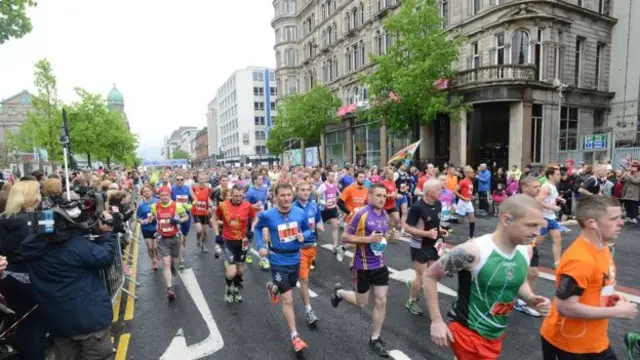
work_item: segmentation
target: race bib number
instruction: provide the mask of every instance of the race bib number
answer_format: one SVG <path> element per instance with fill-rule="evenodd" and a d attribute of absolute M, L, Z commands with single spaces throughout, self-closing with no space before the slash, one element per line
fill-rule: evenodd
<path fill-rule="evenodd" d="M 176 202 L 182 204 L 187 203 L 188 201 L 188 195 L 177 195 L 176 198 Z"/>
<path fill-rule="evenodd" d="M 403 182 L 400 186 L 400 192 L 406 192 L 407 190 L 407 185 L 404 183 Z"/>
<path fill-rule="evenodd" d="M 601 306 L 604 307 L 609 307 L 614 306 L 616 301 L 620 299 L 615 295 L 615 283 L 603 287 L 601 290 Z"/>
<path fill-rule="evenodd" d="M 299 233 L 298 226 L 297 222 L 289 222 L 291 223 L 282 224 L 278 225 L 278 235 L 281 243 L 285 243 L 297 241 L 296 235 Z"/>
<path fill-rule="evenodd" d="M 249 248 L 249 243 L 248 239 L 243 239 L 242 242 L 242 251 L 247 251 Z"/>
<path fill-rule="evenodd" d="M 159 221 L 159 225 L 162 232 L 169 232 L 173 230 L 174 228 L 171 223 L 170 219 L 162 219 Z"/>
<path fill-rule="evenodd" d="M 327 206 L 333 206 L 335 203 L 335 197 L 331 197 L 326 199 L 325 204 Z"/>
<path fill-rule="evenodd" d="M 311 230 L 314 231 L 315 231 L 316 225 L 315 220 L 316 219 L 311 217 L 309 218 L 308 219 L 310 226 Z"/>
<path fill-rule="evenodd" d="M 441 212 L 440 216 L 440 220 L 445 221 L 449 220 L 451 216 L 451 207 L 449 206 L 443 206 Z"/>
<path fill-rule="evenodd" d="M 374 255 L 379 257 L 383 255 L 384 250 L 386 249 L 387 243 L 386 239 L 383 238 L 381 242 L 377 243 L 372 243 L 371 242 L 370 247 Z"/>
<path fill-rule="evenodd" d="M 494 316 L 507 316 L 513 311 L 515 302 L 511 302 L 505 303 L 495 302 L 497 303 L 494 303 L 490 310 L 490 314 Z"/>
<path fill-rule="evenodd" d="M 206 211 L 207 209 L 207 201 L 197 201 L 196 204 L 196 209 L 199 211 Z"/>
<path fill-rule="evenodd" d="M 233 219 L 229 221 L 229 226 L 234 229 L 235 229 L 239 228 L 240 224 L 240 223 L 238 219 Z"/>

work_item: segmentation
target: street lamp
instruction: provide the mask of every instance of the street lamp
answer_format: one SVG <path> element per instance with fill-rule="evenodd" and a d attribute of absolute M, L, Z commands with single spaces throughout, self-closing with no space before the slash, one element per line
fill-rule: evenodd
<path fill-rule="evenodd" d="M 16 168 L 15 173 L 17 174 L 19 170 L 19 156 L 17 148 L 14 148 L 12 152 L 15 160 L 16 165 L 15 170 Z"/>

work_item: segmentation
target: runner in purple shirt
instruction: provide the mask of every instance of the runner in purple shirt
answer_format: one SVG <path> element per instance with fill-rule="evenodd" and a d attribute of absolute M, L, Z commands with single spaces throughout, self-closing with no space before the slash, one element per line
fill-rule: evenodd
<path fill-rule="evenodd" d="M 387 244 L 386 237 L 389 226 L 389 219 L 384 207 L 387 194 L 385 187 L 380 184 L 372 184 L 369 190 L 369 204 L 355 214 L 347 231 L 343 233 L 343 242 L 356 245 L 356 249 L 351 266 L 354 280 L 353 286 L 355 291 L 346 291 L 339 283 L 335 285 L 331 295 L 332 306 L 337 307 L 342 299 L 360 308 L 366 307 L 369 301 L 369 291 L 372 287 L 375 298 L 375 304 L 372 316 L 372 328 L 369 346 L 379 356 L 388 357 L 389 353 L 380 335 L 385 316 L 387 299 L 389 271 L 384 261 L 383 253 Z"/>

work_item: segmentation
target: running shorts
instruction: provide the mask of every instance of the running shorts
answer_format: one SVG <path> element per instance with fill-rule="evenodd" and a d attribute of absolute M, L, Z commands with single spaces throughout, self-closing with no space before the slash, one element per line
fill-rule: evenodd
<path fill-rule="evenodd" d="M 411 260 L 417 262 L 421 264 L 425 264 L 429 261 L 436 261 L 440 258 L 437 250 L 434 245 L 435 244 L 423 244 L 423 248 L 415 248 L 411 247 L 410 250 Z"/>
<path fill-rule="evenodd" d="M 157 241 L 157 252 L 162 258 L 169 257 L 178 258 L 180 255 L 181 239 L 177 236 L 175 236 L 166 238 L 161 236 Z"/>
<path fill-rule="evenodd" d="M 460 216 L 465 216 L 469 214 L 475 214 L 473 203 L 469 201 L 458 200 L 458 202 L 456 206 L 456 213 Z"/>
<path fill-rule="evenodd" d="M 249 244 L 248 242 L 243 245 L 243 240 L 230 240 L 224 239 L 224 256 L 227 263 L 231 265 L 231 264 L 244 263 L 249 249 Z"/>
<path fill-rule="evenodd" d="M 458 322 L 452 321 L 449 325 L 449 329 L 453 336 L 455 342 L 451 342 L 451 348 L 457 360 L 491 360 L 498 359 L 501 353 L 503 339 L 505 334 L 497 339 L 488 339 Z"/>
<path fill-rule="evenodd" d="M 203 225 L 208 225 L 210 221 L 210 217 L 207 215 L 194 215 L 194 221 L 195 223 L 199 223 Z"/>
<path fill-rule="evenodd" d="M 312 263 L 315 258 L 317 254 L 317 249 L 316 245 L 311 247 L 301 248 L 301 260 L 300 265 L 299 278 L 303 280 L 308 280 L 311 267 Z"/>
<path fill-rule="evenodd" d="M 331 219 L 338 219 L 339 216 L 337 207 L 333 207 L 335 208 L 326 209 L 321 211 L 321 215 L 323 223 L 328 221 Z"/>
<path fill-rule="evenodd" d="M 142 230 L 142 233 L 143 239 L 155 239 L 155 231 L 152 231 Z"/>
<path fill-rule="evenodd" d="M 560 225 L 556 219 L 548 219 L 544 218 L 547 223 L 547 225 L 541 229 L 540 235 L 543 236 L 547 235 L 550 231 L 555 230 L 560 230 L 561 226 Z"/>
<path fill-rule="evenodd" d="M 363 294 L 368 292 L 371 286 L 388 286 L 389 278 L 389 269 L 385 266 L 380 268 L 371 270 L 352 269 L 353 284 L 354 290 L 358 293 Z"/>
<path fill-rule="evenodd" d="M 280 295 L 294 288 L 295 288 L 299 278 L 299 274 L 300 264 L 294 265 L 275 265 L 271 264 L 271 269 L 272 279 L 274 283 L 278 288 Z"/>

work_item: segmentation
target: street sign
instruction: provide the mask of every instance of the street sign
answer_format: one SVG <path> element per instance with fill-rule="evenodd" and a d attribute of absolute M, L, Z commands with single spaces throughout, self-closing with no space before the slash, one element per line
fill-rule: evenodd
<path fill-rule="evenodd" d="M 593 135 L 588 135 L 584 137 L 584 150 L 607 150 L 608 146 L 608 134 L 595 134 Z"/>
<path fill-rule="evenodd" d="M 187 345 L 183 330 L 180 328 L 164 353 L 159 360 L 195 360 L 206 357 L 222 349 L 224 345 L 224 341 L 206 301 L 198 282 L 192 269 L 186 269 L 180 273 L 180 277 L 184 286 L 192 298 L 202 317 L 206 325 L 209 332 L 209 336 L 201 342 L 191 345 Z"/>

